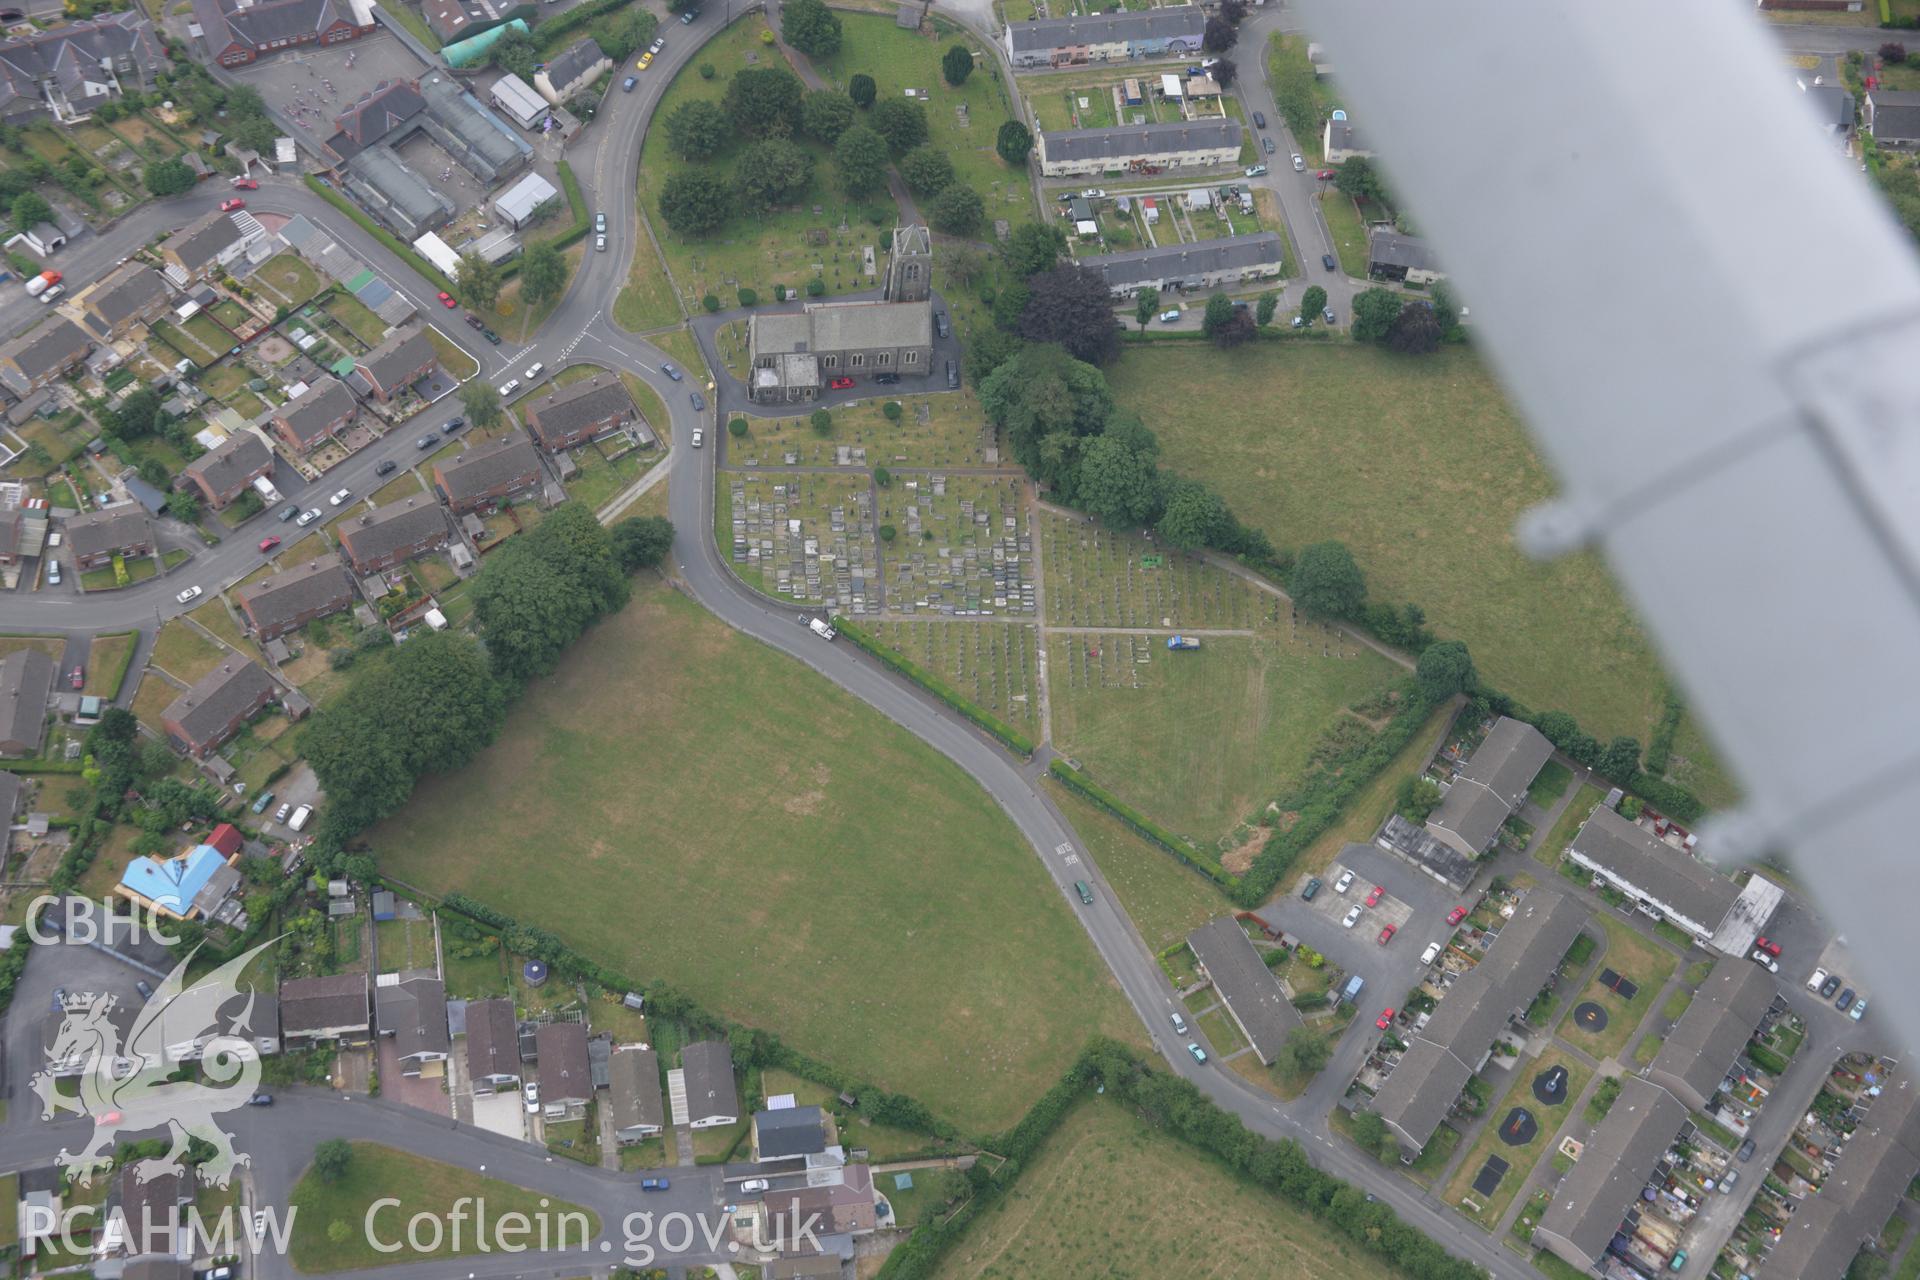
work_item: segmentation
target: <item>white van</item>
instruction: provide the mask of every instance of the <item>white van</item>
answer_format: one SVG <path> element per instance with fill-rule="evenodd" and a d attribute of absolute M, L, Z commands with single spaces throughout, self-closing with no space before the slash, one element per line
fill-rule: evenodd
<path fill-rule="evenodd" d="M 829 641 L 835 640 L 836 632 L 825 620 L 818 618 L 811 618 L 808 624 L 811 631 L 822 638 Z"/>
<path fill-rule="evenodd" d="M 289 828 L 296 832 L 301 831 L 308 820 L 313 810 L 311 805 L 301 804 L 293 813 L 288 821 Z"/>

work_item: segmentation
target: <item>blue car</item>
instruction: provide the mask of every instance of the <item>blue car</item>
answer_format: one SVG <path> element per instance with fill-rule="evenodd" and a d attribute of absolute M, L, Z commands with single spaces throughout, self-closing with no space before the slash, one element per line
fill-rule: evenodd
<path fill-rule="evenodd" d="M 643 1180 L 642 1191 L 664 1191 L 669 1189 L 670 1183 L 668 1178 L 648 1178 Z"/>
<path fill-rule="evenodd" d="M 1191 1042 L 1186 1046 L 1189 1052 L 1197 1062 L 1203 1064 L 1208 1061 L 1208 1054 L 1196 1043 Z"/>

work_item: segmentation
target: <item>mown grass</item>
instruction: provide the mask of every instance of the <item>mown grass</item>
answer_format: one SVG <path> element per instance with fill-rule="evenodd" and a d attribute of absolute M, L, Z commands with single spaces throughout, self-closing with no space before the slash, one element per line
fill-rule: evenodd
<path fill-rule="evenodd" d="M 225 655 L 225 650 L 186 622 L 175 620 L 167 623 L 157 635 L 150 661 L 186 684 L 192 684 L 213 670 Z"/>
<path fill-rule="evenodd" d="M 1567 1013 L 1556 1031 L 1559 1037 L 1601 1061 L 1618 1054 L 1632 1036 L 1678 963 L 1677 958 L 1656 942 L 1627 925 L 1601 914 L 1593 918 L 1606 930 L 1609 945 L 1585 988 L 1567 1003 Z M 1588 1032 L 1577 1025 L 1572 1011 L 1583 1002 L 1592 1002 L 1607 1012 L 1608 1024 L 1597 1032 Z M 1639 986 L 1632 1000 L 1624 1002 L 1616 992 L 1601 985 L 1600 974 L 1608 968 Z"/>
<path fill-rule="evenodd" d="M 1561 1048 L 1550 1048 L 1537 1058 L 1520 1064 L 1508 1093 L 1489 1109 L 1486 1121 L 1474 1145 L 1456 1166 L 1443 1198 L 1489 1229 L 1495 1226 L 1520 1187 L 1524 1184 L 1534 1162 L 1551 1149 L 1553 1138 L 1592 1075 L 1592 1069 Z M 1544 1106 L 1531 1092 L 1535 1077 L 1557 1065 L 1567 1068 L 1568 1078 L 1560 1105 Z M 1537 1130 L 1530 1142 L 1509 1146 L 1500 1133 L 1515 1106 L 1527 1109 L 1537 1122 Z M 1483 1200 L 1471 1187 L 1489 1155 L 1498 1155 L 1511 1165 L 1493 1193 Z"/>

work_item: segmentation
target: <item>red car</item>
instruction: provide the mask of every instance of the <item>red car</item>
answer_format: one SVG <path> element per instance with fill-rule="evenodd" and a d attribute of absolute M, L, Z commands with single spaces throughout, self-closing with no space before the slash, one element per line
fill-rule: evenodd
<path fill-rule="evenodd" d="M 72 688 L 77 690 L 83 688 L 84 684 L 84 667 L 77 667 L 72 670 L 69 677 L 70 683 Z"/>
<path fill-rule="evenodd" d="M 1757 938 L 1756 946 L 1760 949 L 1777 958 L 1782 954 L 1782 948 L 1779 944 L 1764 937 Z"/>
<path fill-rule="evenodd" d="M 1323 170 L 1318 172 L 1317 177 L 1321 180 L 1332 180 L 1335 176 L 1334 170 Z"/>
<path fill-rule="evenodd" d="M 231 212 L 245 208 L 245 200 L 239 197 L 233 197 L 221 202 L 219 207 L 221 212 Z"/>
<path fill-rule="evenodd" d="M 1390 943 L 1396 932 L 1396 926 L 1390 924 L 1383 927 L 1378 937 L 1378 941 L 1380 945 L 1384 946 Z"/>
<path fill-rule="evenodd" d="M 1395 1010 L 1390 1007 L 1383 1011 L 1376 1021 L 1376 1028 L 1383 1030 L 1388 1029 L 1395 1015 Z"/>
<path fill-rule="evenodd" d="M 829 384 L 830 388 L 836 390 L 852 388 L 855 384 L 854 380 L 850 377 L 842 376 L 831 379 Z"/>
<path fill-rule="evenodd" d="M 258 181 L 248 178 L 234 178 L 231 183 L 232 188 L 239 190 L 257 190 L 259 186 Z"/>
<path fill-rule="evenodd" d="M 1458 906 L 1449 912 L 1446 918 L 1446 923 L 1451 926 L 1459 924 L 1468 915 L 1468 909 L 1464 906 Z"/>
<path fill-rule="evenodd" d="M 1376 906 L 1385 893 L 1384 886 L 1375 885 L 1370 891 L 1365 900 L 1365 906 L 1370 908 Z"/>
<path fill-rule="evenodd" d="M 281 539 L 277 536 L 269 536 L 262 539 L 258 546 L 259 551 L 263 553 L 269 552 L 281 545 Z"/>
<path fill-rule="evenodd" d="M 452 296 L 442 291 L 437 293 L 437 297 L 444 307 L 451 309 L 455 308 L 458 304 Z"/>

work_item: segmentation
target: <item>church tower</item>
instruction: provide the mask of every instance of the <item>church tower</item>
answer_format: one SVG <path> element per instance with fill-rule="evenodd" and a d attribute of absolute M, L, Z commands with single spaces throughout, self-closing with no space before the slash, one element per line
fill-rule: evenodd
<path fill-rule="evenodd" d="M 890 302 L 909 302 L 930 300 L 932 259 L 930 233 L 924 225 L 896 226 L 893 232 L 891 252 L 884 280 L 884 300 Z"/>

